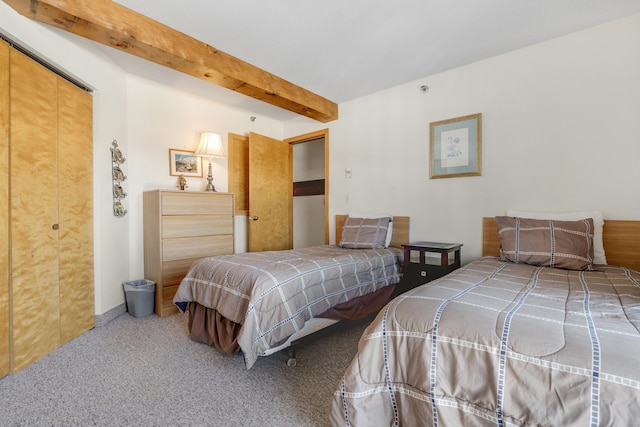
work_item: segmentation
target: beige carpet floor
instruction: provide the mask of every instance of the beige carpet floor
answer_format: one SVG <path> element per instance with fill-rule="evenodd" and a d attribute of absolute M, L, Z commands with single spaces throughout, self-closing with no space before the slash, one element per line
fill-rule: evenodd
<path fill-rule="evenodd" d="M 137 319 L 126 313 L 104 325 L 87 332 L 20 372 L 0 379 L 0 426 L 11 426 L 276 426 L 281 427 L 328 426 L 329 404 L 341 378 L 356 352 L 358 339 L 369 321 L 342 322 L 337 330 L 319 332 L 319 336 L 297 346 L 297 366 L 288 368 L 286 351 L 261 358 L 250 370 L 246 369 L 241 355 L 229 356 L 189 339 L 186 324 L 186 316 L 179 314 L 163 318 L 153 315 Z"/>

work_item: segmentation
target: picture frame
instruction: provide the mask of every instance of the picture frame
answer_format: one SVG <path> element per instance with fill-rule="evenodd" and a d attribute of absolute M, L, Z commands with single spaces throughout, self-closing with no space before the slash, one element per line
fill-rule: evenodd
<path fill-rule="evenodd" d="M 170 173 L 171 176 L 178 176 L 182 175 L 185 177 L 203 177 L 202 158 L 195 155 L 195 151 L 183 150 L 170 148 L 169 151 Z"/>
<path fill-rule="evenodd" d="M 481 175 L 481 143 L 482 115 L 479 113 L 430 123 L 430 179 Z"/>

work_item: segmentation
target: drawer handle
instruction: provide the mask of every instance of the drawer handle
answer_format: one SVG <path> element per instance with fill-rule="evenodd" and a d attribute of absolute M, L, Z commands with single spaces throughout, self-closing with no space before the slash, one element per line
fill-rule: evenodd
<path fill-rule="evenodd" d="M 58 230 L 59 228 L 59 224 L 53 224 L 52 227 L 53 230 Z"/>
<path fill-rule="evenodd" d="M 256 221 L 260 218 L 257 216 L 249 216 L 249 220 L 250 219 L 254 221 Z"/>

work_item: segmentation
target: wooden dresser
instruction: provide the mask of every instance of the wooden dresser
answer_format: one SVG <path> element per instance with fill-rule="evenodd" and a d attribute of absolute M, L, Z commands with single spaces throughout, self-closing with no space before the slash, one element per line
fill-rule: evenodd
<path fill-rule="evenodd" d="M 156 282 L 155 313 L 161 317 L 176 313 L 178 309 L 173 305 L 173 298 L 178 286 L 193 262 L 208 256 L 234 253 L 234 198 L 232 193 L 221 193 L 189 192 L 174 190 L 153 190 L 144 192 L 143 196 L 144 214 L 144 264 L 145 279 Z"/>

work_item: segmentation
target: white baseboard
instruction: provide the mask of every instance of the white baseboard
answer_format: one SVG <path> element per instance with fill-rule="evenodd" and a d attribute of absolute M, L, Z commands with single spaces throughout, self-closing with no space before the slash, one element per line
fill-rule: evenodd
<path fill-rule="evenodd" d="M 95 316 L 95 327 L 101 327 L 107 324 L 107 323 L 125 313 L 126 313 L 126 303 L 120 304 L 122 305 L 117 306 L 103 314 Z"/>

